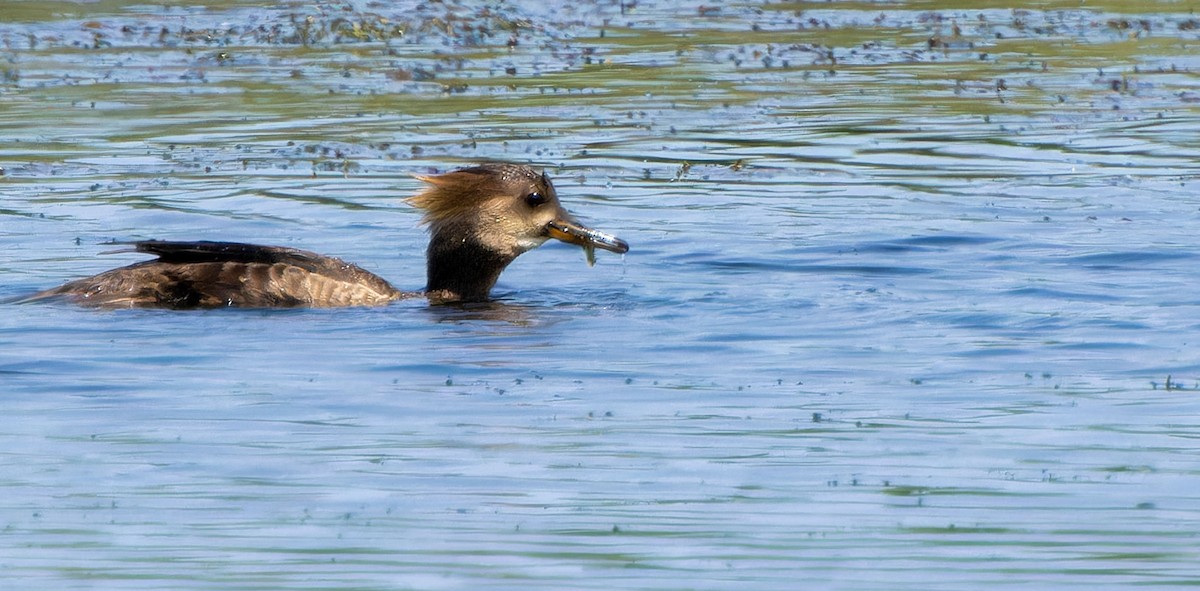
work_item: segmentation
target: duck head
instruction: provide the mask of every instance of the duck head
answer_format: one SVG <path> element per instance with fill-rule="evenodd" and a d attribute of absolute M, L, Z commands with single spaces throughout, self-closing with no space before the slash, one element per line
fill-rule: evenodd
<path fill-rule="evenodd" d="M 628 251 L 628 244 L 615 237 L 586 227 L 573 218 L 562 206 L 548 177 L 527 166 L 508 164 L 486 164 L 434 176 L 416 176 L 429 186 L 410 199 L 410 203 L 424 211 L 423 222 L 429 226 L 431 235 L 427 256 L 428 261 L 426 293 L 433 300 L 445 302 L 485 300 L 504 268 L 519 256 L 552 238 L 583 247 L 591 263 L 596 248 L 622 254 Z"/>

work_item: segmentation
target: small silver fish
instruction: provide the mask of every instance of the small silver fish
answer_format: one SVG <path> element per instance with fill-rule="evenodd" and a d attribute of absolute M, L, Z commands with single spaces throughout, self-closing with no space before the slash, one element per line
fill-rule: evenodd
<path fill-rule="evenodd" d="M 606 250 L 620 254 L 626 253 L 629 248 L 627 243 L 616 237 L 581 225 L 571 219 L 559 219 L 549 224 L 548 229 L 549 236 L 562 241 L 581 246 L 585 252 L 585 256 L 589 266 L 593 266 L 595 262 L 595 251 L 597 247 Z"/>

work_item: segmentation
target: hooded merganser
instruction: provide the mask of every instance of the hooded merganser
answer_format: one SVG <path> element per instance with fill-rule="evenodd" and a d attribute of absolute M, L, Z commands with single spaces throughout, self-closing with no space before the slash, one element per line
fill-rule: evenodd
<path fill-rule="evenodd" d="M 524 165 L 491 163 L 434 176 L 416 176 L 430 185 L 408 201 L 424 211 L 423 223 L 429 226 L 431 237 L 427 253 L 427 283 L 423 292 L 400 291 L 375 274 L 339 259 L 297 249 L 226 242 L 138 241 L 133 250 L 158 256 L 154 259 L 111 270 L 32 295 L 28 300 L 64 296 L 80 304 L 108 308 L 137 307 L 178 309 L 230 307 L 325 307 L 382 305 L 392 301 L 424 295 L 433 303 L 485 301 L 502 271 L 517 257 L 552 238 L 584 247 L 590 265 L 596 248 L 622 254 L 628 251 L 627 242 L 588 228 L 576 222 L 560 204 L 549 177 Z"/>

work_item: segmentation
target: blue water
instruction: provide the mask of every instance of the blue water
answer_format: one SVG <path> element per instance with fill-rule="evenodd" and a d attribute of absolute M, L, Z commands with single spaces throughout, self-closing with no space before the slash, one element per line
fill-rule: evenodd
<path fill-rule="evenodd" d="M 110 253 L 109 239 L 225 239 L 300 247 L 348 259 L 411 290 L 422 286 L 425 236 L 405 198 L 420 185 L 411 175 L 489 159 L 544 166 L 573 213 L 632 244 L 624 258 L 601 252 L 591 269 L 578 249 L 554 243 L 524 256 L 503 275 L 492 304 L 448 309 L 410 300 L 377 310 L 90 311 L 61 303 L 0 304 L 0 589 L 786 589 L 892 589 L 1180 587 L 1200 583 L 1200 403 L 1200 297 L 1196 288 L 1200 166 L 1195 80 L 1158 65 L 1195 63 L 1195 55 L 1152 44 L 1105 67 L 1135 78 L 1140 92 L 1112 92 L 1090 64 L 1008 73 L 1008 103 L 991 90 L 956 98 L 954 76 L 988 76 L 1023 59 L 992 47 L 994 66 L 972 51 L 913 61 L 928 36 L 918 15 L 894 9 L 877 31 L 854 10 L 819 12 L 841 35 L 884 38 L 883 49 L 830 40 L 849 72 L 778 68 L 779 58 L 815 64 L 811 48 L 756 44 L 739 36 L 755 20 L 790 43 L 790 14 L 723 8 L 719 14 L 673 20 L 672 5 L 649 3 L 622 16 L 617 5 L 578 10 L 580 21 L 461 47 L 427 36 L 388 46 L 325 43 L 306 48 L 198 41 L 195 53 L 128 34 L 110 50 L 70 51 L 70 39 L 175 21 L 144 6 L 52 21 L 66 41 L 21 45 L 32 24 L 5 24 L 6 56 L 21 75 L 0 87 L 0 298 L 12 298 L 141 258 Z M 376 74 L 419 64 L 434 50 L 462 56 L 464 93 Z M 1060 26 L 1112 16 L 1035 11 L 1030 21 L 1057 23 L 1067 58 L 1082 43 L 1127 47 L 1122 32 Z M 237 6 L 196 11 L 185 18 L 195 30 L 250 18 Z M 1184 15 L 1149 13 L 1156 37 L 1193 40 Z M 114 61 L 166 64 L 122 71 L 126 82 L 100 82 Z M 949 62 L 958 72 L 922 86 L 897 72 L 936 73 Z M 776 57 L 771 66 L 726 60 L 758 49 Z M 959 8 L 952 12 L 983 45 L 990 38 Z M 294 22 L 278 7 L 253 16 L 265 24 Z M 581 46 L 594 46 L 609 66 L 582 63 Z M 297 69 L 264 90 L 252 78 Z M 226 46 L 234 56 L 224 67 L 208 54 Z M 535 6 L 506 9 L 540 19 Z"/>

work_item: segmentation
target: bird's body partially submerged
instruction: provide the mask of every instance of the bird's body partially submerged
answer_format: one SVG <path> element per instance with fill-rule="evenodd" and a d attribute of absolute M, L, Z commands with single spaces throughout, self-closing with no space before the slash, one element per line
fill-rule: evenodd
<path fill-rule="evenodd" d="M 324 307 L 384 305 L 394 300 L 424 295 L 436 303 L 486 300 L 499 275 L 516 257 L 552 238 L 581 245 L 591 253 L 595 247 L 624 254 L 629 248 L 623 241 L 577 224 L 561 206 L 548 177 L 522 165 L 490 164 L 423 178 L 431 186 L 410 201 L 425 212 L 424 220 L 430 227 L 431 237 L 427 255 L 427 283 L 424 291 L 400 291 L 375 274 L 339 259 L 297 249 L 236 243 L 144 241 L 134 243 L 134 249 L 159 258 L 115 269 L 39 293 L 27 299 L 65 297 L 84 305 L 112 308 L 124 307 L 197 308 L 234 307 Z"/>
<path fill-rule="evenodd" d="M 66 296 L 83 305 L 111 308 L 126 307 L 157 307 L 177 309 L 227 307 L 324 307 L 381 305 L 416 293 L 399 291 L 378 276 L 341 260 L 295 249 L 235 243 L 143 241 L 134 243 L 135 251 L 158 255 L 157 259 L 138 263 L 74 281 L 39 294 L 35 297 Z"/>

